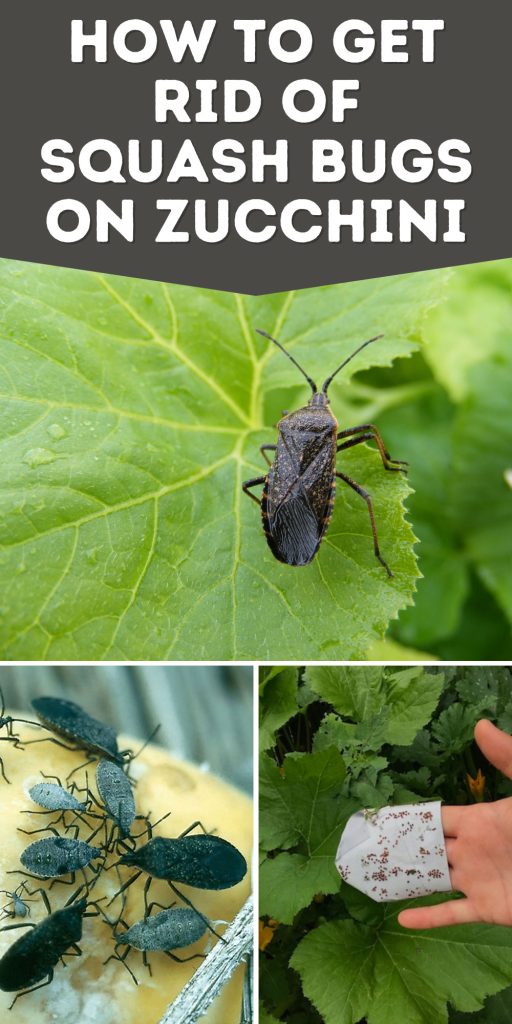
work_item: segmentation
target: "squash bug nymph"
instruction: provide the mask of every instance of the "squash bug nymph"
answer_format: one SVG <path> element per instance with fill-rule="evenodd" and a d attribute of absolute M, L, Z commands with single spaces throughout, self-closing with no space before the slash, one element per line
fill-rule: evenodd
<path fill-rule="evenodd" d="M 282 344 L 265 332 L 258 329 L 259 334 L 271 341 L 286 355 L 308 381 L 312 394 L 307 405 L 291 413 L 285 412 L 278 424 L 278 444 L 263 444 L 260 449 L 270 468 L 268 474 L 243 482 L 242 489 L 260 506 L 264 531 L 271 551 L 279 561 L 292 566 L 304 566 L 311 562 L 318 550 L 332 516 L 337 477 L 349 486 L 366 502 L 372 531 L 375 555 L 391 578 L 392 572 L 380 552 L 371 497 L 360 485 L 336 468 L 337 453 L 369 440 L 376 441 L 385 470 L 406 472 L 407 463 L 391 458 L 376 427 L 369 423 L 339 431 L 337 421 L 329 407 L 328 389 L 333 379 L 361 350 L 384 336 L 380 335 L 366 341 L 347 357 L 325 381 L 320 391 L 314 382 Z M 251 488 L 260 484 L 264 486 L 261 500 L 251 493 Z M 268 457 L 267 450 L 277 452 L 272 464 Z"/>

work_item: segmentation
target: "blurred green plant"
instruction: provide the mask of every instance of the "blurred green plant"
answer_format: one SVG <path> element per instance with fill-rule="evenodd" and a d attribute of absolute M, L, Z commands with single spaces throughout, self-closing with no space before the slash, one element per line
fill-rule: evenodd
<path fill-rule="evenodd" d="M 507 986 L 512 985 L 512 929 L 483 925 L 470 925 L 424 932 L 408 932 L 398 925 L 397 916 L 407 903 L 377 904 L 341 881 L 333 863 L 343 826 L 355 809 L 441 798 L 458 805 L 510 794 L 512 784 L 487 764 L 472 739 L 476 720 L 484 716 L 512 731 L 512 670 L 507 667 L 429 667 L 337 666 L 300 669 L 261 669 L 261 717 L 268 724 L 261 736 L 260 798 L 260 914 L 273 925 L 261 952 L 260 985 L 263 1005 L 271 1020 L 317 1024 L 392 1024 L 399 1019 L 411 1024 L 443 1024 L 471 1019 L 501 1022 L 511 1001 Z M 295 702 L 290 701 L 292 677 L 295 685 Z"/>

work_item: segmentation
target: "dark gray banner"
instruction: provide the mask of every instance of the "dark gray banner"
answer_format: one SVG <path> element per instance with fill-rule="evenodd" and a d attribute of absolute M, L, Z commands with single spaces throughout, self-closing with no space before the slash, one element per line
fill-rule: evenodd
<path fill-rule="evenodd" d="M 510 256 L 510 49 L 512 9 L 501 1 L 442 0 L 364 0 L 342 5 L 285 0 L 259 3 L 141 0 L 12 0 L 3 4 L 1 50 L 3 152 L 0 168 L 0 256 L 250 293 L 270 292 Z M 187 18 L 205 45 L 205 59 L 197 62 L 189 53 L 180 61 L 176 47 Z M 75 38 L 75 62 L 71 58 L 71 21 L 83 21 L 86 36 L 95 33 L 95 46 L 85 44 L 80 62 L 80 28 Z M 259 113 L 249 121 L 226 120 L 231 104 L 236 112 L 261 101 Z M 235 19 L 259 20 L 258 26 L 234 29 Z M 368 25 L 344 26 L 351 18 Z M 89 179 L 106 177 L 107 166 L 114 181 Z M 124 24 L 137 18 L 130 32 Z"/>

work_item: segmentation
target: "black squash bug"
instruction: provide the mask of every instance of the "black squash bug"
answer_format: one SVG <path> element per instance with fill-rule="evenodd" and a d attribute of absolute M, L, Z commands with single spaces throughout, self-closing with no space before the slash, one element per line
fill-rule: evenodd
<path fill-rule="evenodd" d="M 157 726 L 136 754 L 130 750 L 119 751 L 116 733 L 114 729 L 91 716 L 82 708 L 74 702 L 62 698 L 42 697 L 32 701 L 32 705 L 40 720 L 46 728 L 72 743 L 72 748 L 55 738 L 27 741 L 27 743 L 52 742 L 71 750 L 83 750 L 93 755 L 84 765 L 80 765 L 67 776 L 68 780 L 76 771 L 100 757 L 109 759 L 119 766 L 128 765 L 145 747 L 155 735 L 161 726 Z"/>
<path fill-rule="evenodd" d="M 32 701 L 32 705 L 43 725 L 53 732 L 75 745 L 70 749 L 82 749 L 97 756 L 105 757 L 122 766 L 134 756 L 131 751 L 119 751 L 116 733 L 114 729 L 94 718 L 78 705 L 66 699 L 53 697 L 41 697 Z M 55 742 L 59 744 L 58 740 L 48 739 L 47 742 Z M 46 742 L 44 740 L 29 742 Z"/>
<path fill-rule="evenodd" d="M 260 449 L 270 467 L 268 474 L 243 482 L 243 490 L 260 506 L 264 530 L 269 547 L 277 560 L 292 566 L 304 566 L 311 562 L 318 550 L 331 518 L 335 495 L 336 476 L 353 489 L 367 503 L 373 538 L 375 555 L 391 578 L 392 572 L 380 552 L 371 497 L 361 486 L 345 474 L 336 470 L 336 453 L 369 440 L 376 441 L 385 470 L 406 472 L 407 463 L 392 459 L 384 446 L 380 433 L 373 424 L 366 424 L 338 431 L 338 424 L 329 407 L 328 389 L 333 379 L 350 360 L 368 345 L 380 339 L 382 334 L 370 339 L 358 347 L 325 381 L 320 392 L 314 382 L 282 344 L 262 330 L 259 334 L 271 341 L 287 356 L 308 381 L 312 395 L 307 405 L 291 413 L 285 413 L 277 426 L 279 435 L 277 444 L 263 444 Z M 261 500 L 251 493 L 251 488 L 263 483 L 263 492 Z M 269 450 L 277 452 L 272 464 L 266 454 Z"/>
<path fill-rule="evenodd" d="M 221 890 L 233 887 L 243 879 L 247 871 L 247 863 L 241 852 L 229 842 L 218 836 L 207 833 L 196 835 L 188 834 L 197 826 L 204 828 L 197 820 L 177 838 L 155 837 L 137 849 L 126 853 L 120 859 L 119 864 L 137 867 L 138 871 L 122 885 L 110 902 L 127 889 L 145 871 L 149 876 L 144 887 L 144 897 L 147 917 L 147 896 L 153 878 L 164 879 L 176 895 L 199 915 L 213 933 L 217 934 L 204 916 L 200 914 L 189 899 L 177 889 L 174 883 L 179 882 L 195 888 L 210 890 Z M 151 824 L 148 829 L 151 835 Z"/>
<path fill-rule="evenodd" d="M 6 926 L 2 931 L 20 928 L 32 929 L 13 943 L 0 959 L 0 990 L 8 992 L 19 991 L 9 1008 L 13 1007 L 18 998 L 51 983 L 55 967 L 70 949 L 77 955 L 82 955 L 79 945 L 82 935 L 82 924 L 84 916 L 95 916 L 86 912 L 88 904 L 86 897 L 76 901 L 76 893 L 65 907 L 52 913 L 46 893 L 40 890 L 44 902 L 49 916 L 37 924 L 25 923 Z"/>

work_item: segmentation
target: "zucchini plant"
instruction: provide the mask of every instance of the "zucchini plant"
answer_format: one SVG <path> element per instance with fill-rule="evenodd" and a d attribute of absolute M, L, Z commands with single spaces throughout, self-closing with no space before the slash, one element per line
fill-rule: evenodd
<path fill-rule="evenodd" d="M 294 1024 L 393 1024 L 398 1018 L 410 1024 L 441 1024 L 472 1019 L 498 1023 L 504 1007 L 510 1006 L 512 978 L 512 928 L 474 924 L 422 932 L 407 931 L 397 923 L 397 914 L 412 902 L 377 904 L 340 880 L 333 861 L 345 822 L 356 809 L 437 799 L 459 805 L 511 794 L 512 784 L 487 763 L 472 739 L 477 720 L 483 716 L 512 732 L 512 670 L 507 667 L 430 667 L 334 666 L 261 669 L 260 862 L 260 984 L 264 1021 Z M 424 898 L 420 903 L 438 902 L 443 896 Z"/>

